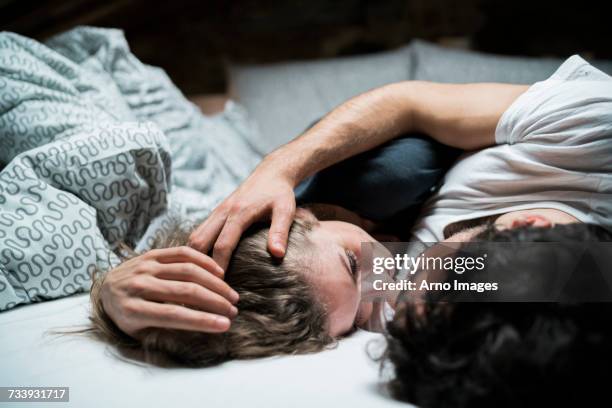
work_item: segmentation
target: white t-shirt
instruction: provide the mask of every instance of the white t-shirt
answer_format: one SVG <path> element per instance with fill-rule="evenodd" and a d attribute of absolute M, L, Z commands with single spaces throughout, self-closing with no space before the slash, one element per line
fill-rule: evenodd
<path fill-rule="evenodd" d="M 464 156 L 448 171 L 439 190 L 424 206 L 423 212 L 413 231 L 416 238 L 423 242 L 437 242 L 444 239 L 443 231 L 446 226 L 454 222 L 531 208 L 556 208 L 571 214 L 583 222 L 596 223 L 612 231 L 612 78 L 575 55 L 566 60 L 549 79 L 534 84 L 512 104 L 500 119 L 495 132 L 496 145 Z"/>

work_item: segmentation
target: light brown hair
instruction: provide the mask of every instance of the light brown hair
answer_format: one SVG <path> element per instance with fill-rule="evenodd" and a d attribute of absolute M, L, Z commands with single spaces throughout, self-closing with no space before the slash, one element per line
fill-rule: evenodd
<path fill-rule="evenodd" d="M 146 361 L 155 364 L 168 362 L 188 366 L 210 366 L 234 359 L 251 359 L 276 355 L 309 353 L 319 351 L 334 343 L 334 339 L 328 334 L 326 311 L 307 279 L 308 270 L 312 267 L 311 260 L 314 256 L 308 234 L 312 227 L 310 221 L 297 218 L 291 227 L 286 255 L 282 261 L 271 256 L 267 250 L 268 228 L 260 225 L 253 227 L 243 236 L 234 253 L 225 274 L 225 281 L 241 296 L 237 306 L 239 311 L 227 333 L 213 334 L 170 329 L 149 328 L 143 331 L 137 340 L 122 332 L 105 312 L 100 297 L 100 289 L 104 281 L 104 274 L 98 274 L 94 279 L 91 291 L 92 312 L 90 317 L 91 325 L 89 332 L 124 351 L 131 349 L 141 351 Z M 171 233 L 154 243 L 154 248 L 160 248 L 186 245 L 190 230 L 179 227 L 178 223 Z"/>

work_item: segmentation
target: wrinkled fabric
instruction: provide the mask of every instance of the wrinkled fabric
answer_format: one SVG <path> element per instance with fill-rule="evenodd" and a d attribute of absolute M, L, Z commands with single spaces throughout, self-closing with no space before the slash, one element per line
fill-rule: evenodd
<path fill-rule="evenodd" d="M 120 242 L 145 250 L 168 223 L 163 221 L 171 215 L 196 220 L 203 218 L 248 175 L 260 158 L 246 141 L 245 135 L 255 130 L 241 107 L 229 102 L 223 115 L 204 117 L 195 106 L 188 102 L 161 69 L 142 64 L 130 51 L 122 32 L 118 30 L 80 27 L 53 38 L 45 44 L 12 33 L 0 32 L 0 201 L 0 310 L 6 310 L 18 305 L 66 296 L 89 289 L 91 273 L 97 270 L 106 271 L 121 262 L 115 252 Z"/>

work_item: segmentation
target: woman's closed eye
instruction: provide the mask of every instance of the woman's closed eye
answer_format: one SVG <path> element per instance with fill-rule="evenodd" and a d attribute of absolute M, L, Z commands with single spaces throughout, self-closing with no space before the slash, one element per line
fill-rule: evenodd
<path fill-rule="evenodd" d="M 352 276 L 354 281 L 356 281 L 358 276 L 359 266 L 357 257 L 353 251 L 346 249 L 345 252 L 346 253 L 350 268 Z"/>

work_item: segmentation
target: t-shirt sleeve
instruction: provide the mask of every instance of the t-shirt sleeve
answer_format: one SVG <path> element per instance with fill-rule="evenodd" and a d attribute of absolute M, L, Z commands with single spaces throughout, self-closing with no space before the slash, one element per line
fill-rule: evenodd
<path fill-rule="evenodd" d="M 511 105 L 501 117 L 496 129 L 496 144 L 532 143 L 547 145 L 585 145 L 600 142 L 612 136 L 612 78 L 594 67 L 579 56 L 575 55 L 566 60 L 549 79 L 534 84 Z"/>

